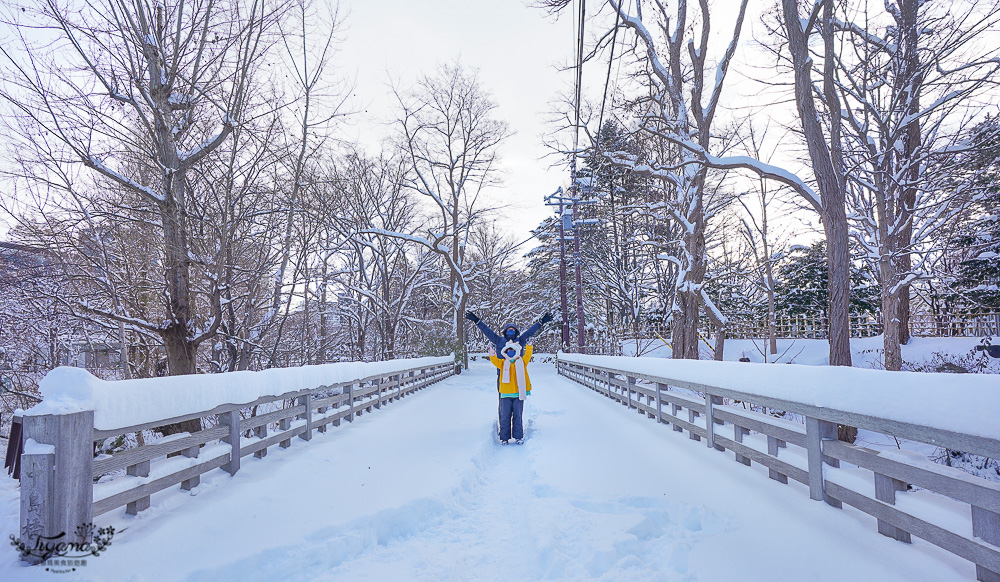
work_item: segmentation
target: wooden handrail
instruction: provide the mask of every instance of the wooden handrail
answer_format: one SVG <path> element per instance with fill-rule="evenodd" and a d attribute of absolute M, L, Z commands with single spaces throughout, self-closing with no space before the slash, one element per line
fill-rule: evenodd
<path fill-rule="evenodd" d="M 766 466 L 772 479 L 786 484 L 789 477 L 808 485 L 811 499 L 822 500 L 836 508 L 848 504 L 876 518 L 879 533 L 907 543 L 914 535 L 976 564 L 978 581 L 1000 580 L 1000 485 L 953 468 L 888 453 L 877 452 L 836 440 L 838 423 L 995 458 L 1000 457 L 1000 440 L 844 410 L 839 410 L 705 383 L 595 364 L 591 359 L 562 354 L 557 363 L 560 374 L 682 432 L 687 431 L 693 441 L 705 439 L 708 446 L 720 451 L 731 451 L 739 464 L 750 465 L 754 462 Z M 907 494 L 910 484 L 968 505 L 970 526 L 960 531 L 949 530 L 949 523 L 934 523 L 922 514 L 910 513 L 896 506 L 896 497 Z M 839 470 L 840 460 L 872 472 L 874 485 L 871 491 L 857 491 L 855 479 Z M 805 425 L 739 407 L 722 404 L 728 399 L 801 415 Z M 780 453 L 789 445 L 805 449 L 807 461 L 803 467 L 799 456 Z M 724 425 L 731 425 L 732 439 L 723 434 Z M 905 505 L 913 509 L 916 499 Z"/>
<path fill-rule="evenodd" d="M 65 532 L 69 542 L 86 543 L 89 539 L 74 537 L 78 526 L 92 523 L 94 517 L 123 506 L 132 515 L 150 507 L 150 495 L 179 483 L 183 491 L 198 486 L 202 473 L 219 468 L 235 475 L 244 456 L 264 457 L 269 446 L 290 447 L 293 438 L 309 441 L 314 431 L 325 432 L 328 425 L 334 426 L 414 392 L 455 373 L 452 359 L 414 367 L 390 370 L 350 381 L 258 398 L 250 402 L 221 404 L 208 410 L 127 426 L 101 430 L 94 430 L 94 410 L 57 414 L 24 415 L 24 440 L 30 444 L 22 457 L 21 502 L 21 539 L 31 547 L 38 536 L 55 536 Z M 189 434 L 173 435 L 157 441 L 111 455 L 92 456 L 94 441 L 181 421 L 215 416 L 217 425 Z M 245 420 L 240 413 L 242 408 L 278 403 L 279 408 Z M 106 483 L 93 484 L 95 478 L 124 468 L 127 474 Z M 269 436 L 268 426 L 278 423 L 278 430 Z M 24 561 L 38 563 L 37 557 L 25 556 Z M 242 435 L 252 433 L 249 439 Z"/>

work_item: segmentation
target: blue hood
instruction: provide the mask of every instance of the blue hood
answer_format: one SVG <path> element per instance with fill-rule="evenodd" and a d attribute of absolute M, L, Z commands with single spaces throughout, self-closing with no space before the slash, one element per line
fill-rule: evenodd
<path fill-rule="evenodd" d="M 519 328 L 513 323 L 509 323 L 504 325 L 499 334 L 501 338 L 505 340 L 509 339 L 506 334 L 507 330 L 512 328 L 514 331 L 514 336 L 512 339 L 516 341 L 519 338 L 520 334 Z"/>

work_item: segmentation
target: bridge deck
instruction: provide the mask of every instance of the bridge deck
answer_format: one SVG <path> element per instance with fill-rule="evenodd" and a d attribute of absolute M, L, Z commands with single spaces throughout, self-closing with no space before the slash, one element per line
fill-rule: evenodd
<path fill-rule="evenodd" d="M 204 475 L 202 485 L 189 494 L 173 490 L 154 496 L 151 509 L 133 518 L 116 511 L 98 518 L 98 525 L 112 524 L 121 530 L 109 548 L 78 571 L 84 578 L 171 580 L 523 580 L 552 579 L 748 581 L 797 580 L 975 580 L 974 566 L 918 540 L 909 546 L 877 534 L 868 516 L 810 500 L 804 486 L 778 484 L 762 469 L 743 466 L 555 374 L 554 367 L 536 362 L 529 368 L 535 390 L 525 409 L 533 429 L 526 446 L 497 447 L 490 432 L 496 409 L 494 370 L 484 363 L 376 413 L 315 437 L 309 446 L 294 446 L 261 459 L 248 459 L 235 478 L 219 471 Z M 13 549 L 3 555 L 0 570 L 3 580 L 37 578 L 40 572 L 17 565 Z M 781 487 L 802 488 L 797 494 Z"/>

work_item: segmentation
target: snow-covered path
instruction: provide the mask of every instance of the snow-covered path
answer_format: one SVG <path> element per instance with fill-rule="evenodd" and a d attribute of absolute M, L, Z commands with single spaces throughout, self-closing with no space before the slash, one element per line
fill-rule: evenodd
<path fill-rule="evenodd" d="M 194 496 L 173 490 L 153 497 L 153 507 L 138 517 L 110 516 L 120 532 L 107 552 L 78 571 L 87 580 L 667 580 L 687 581 L 778 580 L 974 580 L 974 567 L 918 540 L 911 547 L 878 535 L 870 518 L 812 501 L 799 484 L 782 485 L 768 479 L 764 470 L 750 469 L 555 374 L 553 366 L 535 362 L 530 369 L 535 390 L 525 409 L 533 429 L 525 446 L 496 447 L 490 432 L 496 408 L 494 369 L 486 363 L 349 424 L 259 460 L 246 459 L 240 473 L 231 478 L 220 471 L 206 475 Z M 46 579 L 47 573 L 17 565 L 11 550 L 0 563 L 0 579 Z"/>

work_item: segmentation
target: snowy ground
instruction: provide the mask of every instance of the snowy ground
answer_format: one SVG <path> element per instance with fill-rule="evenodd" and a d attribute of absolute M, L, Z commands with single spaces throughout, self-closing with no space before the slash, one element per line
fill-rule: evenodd
<path fill-rule="evenodd" d="M 876 533 L 874 520 L 853 510 L 839 510 L 809 499 L 804 486 L 776 484 L 758 467 L 748 468 L 556 374 L 552 365 L 531 364 L 534 391 L 525 410 L 534 430 L 525 446 L 496 447 L 490 433 L 496 407 L 493 367 L 477 361 L 469 371 L 304 443 L 299 441 L 260 460 L 247 458 L 235 478 L 218 470 L 203 477 L 202 485 L 187 495 L 174 488 L 153 497 L 153 508 L 134 518 L 119 512 L 99 517 L 98 524 L 118 527 L 112 547 L 73 574 L 57 575 L 20 565 L 12 548 L 0 555 L 0 580 L 207 580 L 665 580 L 670 581 L 893 580 L 974 580 L 974 566 L 918 540 L 906 546 Z M 0 533 L 5 539 L 17 529 L 17 485 L 5 476 L 0 481 Z"/>

